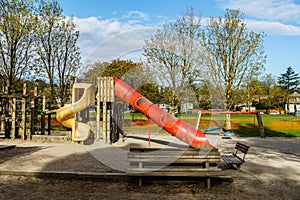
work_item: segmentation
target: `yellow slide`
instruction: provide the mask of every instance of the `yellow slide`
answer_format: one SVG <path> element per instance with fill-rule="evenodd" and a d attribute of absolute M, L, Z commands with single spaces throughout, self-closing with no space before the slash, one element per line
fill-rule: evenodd
<path fill-rule="evenodd" d="M 57 121 L 61 123 L 64 126 L 72 129 L 72 141 L 81 142 L 82 142 L 88 139 L 90 134 L 90 127 L 88 124 L 76 121 L 74 117 L 74 114 L 87 108 L 90 106 L 94 105 L 95 97 L 95 93 L 94 88 L 92 84 L 82 83 L 76 83 L 73 85 L 72 98 L 72 104 L 69 104 L 61 108 L 56 111 L 56 117 Z"/>

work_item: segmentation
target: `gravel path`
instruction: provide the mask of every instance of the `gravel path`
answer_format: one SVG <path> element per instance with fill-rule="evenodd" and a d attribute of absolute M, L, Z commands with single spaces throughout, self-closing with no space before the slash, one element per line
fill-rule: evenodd
<path fill-rule="evenodd" d="M 232 139 L 219 139 L 217 145 L 221 153 L 227 153 L 232 151 L 236 142 L 240 141 L 251 146 L 248 154 L 246 157 L 246 163 L 242 165 L 241 171 L 227 170 L 225 172 L 233 177 L 234 182 L 229 182 L 212 180 L 212 188 L 209 190 L 205 189 L 204 180 L 196 181 L 170 181 L 166 182 L 156 181 L 146 182 L 142 187 L 138 187 L 135 179 L 122 180 L 118 179 L 95 180 L 87 179 L 80 180 L 74 179 L 38 178 L 34 177 L 22 176 L 0 175 L 0 199 L 244 199 L 299 199 L 300 177 L 300 138 L 234 138 Z M 117 171 L 100 163 L 83 145 L 64 143 L 42 143 L 5 140 L 0 142 L 0 145 L 17 145 L 16 149 L 8 149 L 0 151 L 0 171 L 25 171 L 90 172 L 98 173 L 101 172 L 112 173 Z M 133 142 L 137 145 L 137 141 L 127 140 Z M 150 143 L 154 146 L 155 142 Z"/>

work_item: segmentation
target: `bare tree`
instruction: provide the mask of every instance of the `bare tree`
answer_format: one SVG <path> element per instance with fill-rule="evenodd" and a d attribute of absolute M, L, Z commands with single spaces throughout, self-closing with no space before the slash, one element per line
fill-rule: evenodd
<path fill-rule="evenodd" d="M 68 101 L 69 93 L 68 86 L 67 88 L 71 76 L 75 75 L 80 63 L 80 54 L 77 42 L 79 35 L 79 31 L 77 31 L 72 18 L 67 18 L 62 15 L 62 9 L 57 1 L 40 1 L 39 8 L 39 29 L 36 35 L 36 50 L 37 56 L 35 60 L 36 64 L 36 69 L 40 74 L 44 74 L 45 78 L 49 80 L 50 87 L 50 91 L 53 103 L 64 105 Z"/>
<path fill-rule="evenodd" d="M 232 110 L 235 103 L 233 100 L 233 93 L 240 89 L 241 84 L 247 85 L 247 83 L 257 77 L 260 72 L 264 70 L 265 57 L 263 45 L 263 34 L 256 33 L 252 31 L 248 31 L 246 25 L 243 20 L 243 14 L 238 10 L 227 10 L 224 18 L 217 18 L 211 17 L 205 30 L 203 36 L 203 43 L 205 55 L 207 81 L 210 80 L 210 85 L 218 89 L 224 98 L 224 107 L 228 110 Z"/>
<path fill-rule="evenodd" d="M 170 88 L 172 91 L 171 99 L 172 113 L 174 114 L 183 98 L 186 94 L 187 88 L 196 81 L 197 76 L 195 75 L 197 62 L 197 50 L 201 36 L 201 18 L 195 15 L 195 10 L 191 7 L 189 7 L 178 20 L 167 23 L 162 28 L 157 30 L 155 34 L 148 40 L 146 40 L 146 44 L 144 48 L 144 55 L 146 56 L 148 64 L 153 68 L 157 76 L 157 82 L 166 87 Z"/>
<path fill-rule="evenodd" d="M 37 23 L 36 17 L 33 13 L 32 1 L 27 0 L 1 0 L 0 3 L 0 62 L 1 68 L 0 73 L 4 83 L 6 80 L 9 93 L 13 92 L 14 88 L 12 88 L 14 81 L 19 79 L 25 75 L 29 70 L 32 65 L 33 50 L 32 46 L 33 42 L 33 36 Z"/>

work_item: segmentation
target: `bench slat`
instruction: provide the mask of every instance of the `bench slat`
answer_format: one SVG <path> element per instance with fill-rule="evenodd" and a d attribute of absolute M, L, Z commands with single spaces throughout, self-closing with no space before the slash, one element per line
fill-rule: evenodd
<path fill-rule="evenodd" d="M 219 158 L 219 155 L 211 155 L 203 156 L 199 156 L 193 155 L 195 156 L 190 156 L 182 155 L 184 156 L 176 155 L 151 155 L 147 154 L 143 155 L 139 154 L 128 154 L 128 158 L 130 159 L 131 158 L 151 158 L 155 159 L 156 158 L 161 159 L 159 158 L 163 159 L 164 158 L 169 159 L 167 158 L 174 159 L 179 158 L 183 159 L 187 158 L 188 159 L 210 159 Z"/>
<path fill-rule="evenodd" d="M 146 173 L 148 172 L 142 173 L 126 173 L 129 175 L 134 176 L 153 177 L 161 177 L 165 176 L 174 177 L 214 177 L 225 176 L 225 174 L 219 171 L 212 171 L 208 172 L 203 172 L 199 173 L 191 172 L 184 172 L 180 173 L 176 172 L 152 172 Z"/>
<path fill-rule="evenodd" d="M 245 154 L 247 154 L 248 150 L 249 150 L 250 146 L 237 142 L 236 147 L 235 145 L 235 149 L 236 149 L 244 153 Z"/>
<path fill-rule="evenodd" d="M 220 162 L 220 158 L 206 159 L 184 159 L 178 158 L 180 159 L 175 159 L 157 158 L 131 158 L 127 160 L 130 162 L 134 162 L 151 163 L 196 163 L 213 162 Z"/>
<path fill-rule="evenodd" d="M 228 164 L 229 163 L 236 164 L 240 164 L 243 162 L 235 157 L 236 156 L 230 155 L 221 155 L 221 157 L 224 161 L 224 162 Z"/>
<path fill-rule="evenodd" d="M 217 167 L 203 168 L 184 168 L 168 167 L 164 168 L 146 167 L 141 168 L 137 167 L 130 167 L 128 171 L 144 173 L 147 172 L 154 172 L 152 173 L 161 172 L 176 172 L 180 173 L 191 172 L 220 172 L 221 170 L 221 169 Z"/>

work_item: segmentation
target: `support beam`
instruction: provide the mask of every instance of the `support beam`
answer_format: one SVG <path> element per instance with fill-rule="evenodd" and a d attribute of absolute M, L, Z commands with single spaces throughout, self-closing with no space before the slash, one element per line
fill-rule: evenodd
<path fill-rule="evenodd" d="M 26 83 L 24 83 L 23 86 L 23 96 L 21 102 L 21 120 L 20 127 L 19 131 L 20 129 L 21 138 L 22 140 L 26 140 L 26 96 L 25 98 L 27 91 Z"/>
<path fill-rule="evenodd" d="M 16 98 L 13 98 L 9 101 L 11 101 L 11 136 L 10 134 L 11 139 L 15 139 L 16 137 Z"/>

